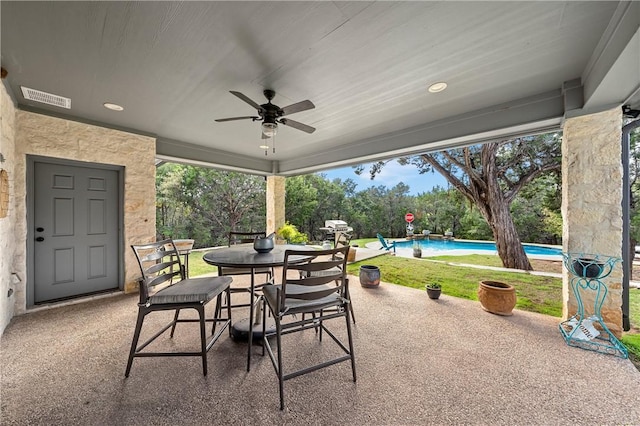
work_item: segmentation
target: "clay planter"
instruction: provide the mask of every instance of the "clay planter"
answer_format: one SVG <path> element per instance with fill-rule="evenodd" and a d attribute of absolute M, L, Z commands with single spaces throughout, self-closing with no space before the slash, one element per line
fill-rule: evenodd
<path fill-rule="evenodd" d="M 512 311 L 516 304 L 516 295 L 514 287 L 505 283 L 494 281 L 480 281 L 478 291 L 478 298 L 484 310 L 495 314 L 509 316 L 507 315 L 512 315 Z"/>
<path fill-rule="evenodd" d="M 369 265 L 361 265 L 359 275 L 360 282 L 362 287 L 369 288 L 378 287 L 380 283 L 380 270 L 377 266 Z"/>

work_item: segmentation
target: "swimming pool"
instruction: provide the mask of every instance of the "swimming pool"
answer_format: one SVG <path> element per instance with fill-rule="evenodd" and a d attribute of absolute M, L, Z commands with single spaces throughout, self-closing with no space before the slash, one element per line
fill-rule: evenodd
<path fill-rule="evenodd" d="M 462 241 L 460 240 L 426 240 L 421 240 L 409 241 L 397 240 L 395 244 L 397 248 L 406 249 L 412 249 L 416 242 L 424 250 L 438 251 L 461 250 L 476 250 L 497 251 L 495 243 L 491 242 Z M 561 249 L 550 247 L 545 247 L 527 244 L 523 244 L 526 255 L 557 256 L 561 256 Z"/>

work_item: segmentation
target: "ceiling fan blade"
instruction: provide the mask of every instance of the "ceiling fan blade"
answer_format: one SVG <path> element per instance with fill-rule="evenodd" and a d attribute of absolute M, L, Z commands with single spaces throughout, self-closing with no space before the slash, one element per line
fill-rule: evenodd
<path fill-rule="evenodd" d="M 280 121 L 281 124 L 292 127 L 297 129 L 308 133 L 312 133 L 316 130 L 315 128 L 299 122 L 289 119 L 282 118 Z"/>
<path fill-rule="evenodd" d="M 307 110 L 315 108 L 315 105 L 309 100 L 305 100 L 282 108 L 283 114 L 283 115 L 287 115 Z"/>
<path fill-rule="evenodd" d="M 245 102 L 249 104 L 255 108 L 256 110 L 261 111 L 262 107 L 251 99 L 242 93 L 240 92 L 235 91 L 231 91 L 229 92 L 233 94 Z"/>
<path fill-rule="evenodd" d="M 214 121 L 219 122 L 233 121 L 237 120 L 250 119 L 256 120 L 260 118 L 259 117 L 253 116 L 244 116 L 242 117 L 235 117 L 229 118 L 217 119 Z"/>

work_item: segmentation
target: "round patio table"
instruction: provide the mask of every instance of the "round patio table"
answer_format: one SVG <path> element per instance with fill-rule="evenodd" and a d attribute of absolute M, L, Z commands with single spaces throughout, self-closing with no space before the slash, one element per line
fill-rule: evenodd
<path fill-rule="evenodd" d="M 251 283 L 250 288 L 251 302 L 249 305 L 250 311 L 248 319 L 240 320 L 232 325 L 235 329 L 240 328 L 241 332 L 247 327 L 248 337 L 247 371 L 250 371 L 251 353 L 253 338 L 256 332 L 256 328 L 260 328 L 259 333 L 261 333 L 261 327 L 255 327 L 259 325 L 259 315 L 256 321 L 252 326 L 247 326 L 253 322 L 256 301 L 255 294 L 255 273 L 256 269 L 268 267 L 278 267 L 284 265 L 285 250 L 309 250 L 311 247 L 296 245 L 276 245 L 273 250 L 267 253 L 259 253 L 254 249 L 252 244 L 240 244 L 234 246 L 219 248 L 206 253 L 203 257 L 204 261 L 209 264 L 220 267 L 239 268 L 244 268 L 251 269 Z M 289 263 L 302 263 L 310 260 L 312 256 L 297 256 L 293 257 L 289 257 Z"/>

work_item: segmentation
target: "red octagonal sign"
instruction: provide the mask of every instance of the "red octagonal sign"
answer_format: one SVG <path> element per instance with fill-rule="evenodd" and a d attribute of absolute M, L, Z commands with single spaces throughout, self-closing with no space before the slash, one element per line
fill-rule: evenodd
<path fill-rule="evenodd" d="M 413 222 L 414 218 L 414 215 L 411 213 L 407 213 L 405 216 L 405 220 L 410 223 Z"/>

